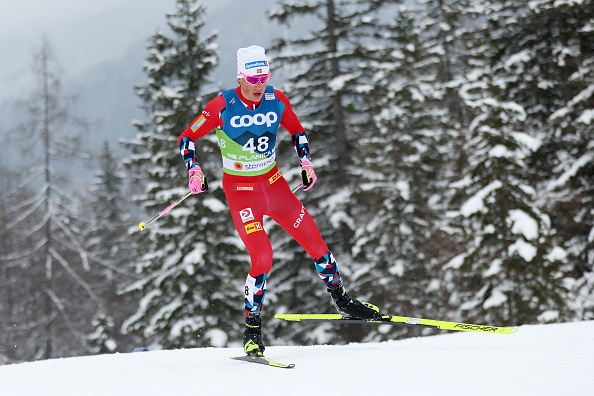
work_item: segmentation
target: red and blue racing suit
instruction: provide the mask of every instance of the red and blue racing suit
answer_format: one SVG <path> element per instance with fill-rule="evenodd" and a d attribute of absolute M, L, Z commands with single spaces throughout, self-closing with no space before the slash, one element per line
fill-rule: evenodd
<path fill-rule="evenodd" d="M 263 216 L 270 216 L 299 243 L 314 260 L 318 273 L 327 286 L 338 284 L 341 280 L 336 263 L 312 218 L 303 205 L 293 193 L 276 166 L 276 137 L 279 126 L 283 126 L 292 136 L 294 146 L 300 157 L 309 159 L 309 146 L 306 133 L 294 112 L 285 94 L 268 85 L 260 103 L 252 102 L 244 98 L 239 87 L 225 91 L 208 103 L 202 113 L 179 137 L 180 149 L 188 170 L 198 164 L 195 154 L 195 142 L 212 130 L 216 130 L 224 168 L 223 186 L 235 226 L 250 255 L 251 267 L 246 280 L 245 295 L 245 314 L 260 312 L 266 290 L 266 279 L 272 265 L 273 257 L 272 247 L 263 226 Z"/>

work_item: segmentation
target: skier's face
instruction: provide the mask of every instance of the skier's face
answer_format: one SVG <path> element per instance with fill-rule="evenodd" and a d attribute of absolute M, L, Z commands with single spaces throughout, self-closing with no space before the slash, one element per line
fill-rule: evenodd
<path fill-rule="evenodd" d="M 243 78 L 239 79 L 238 80 L 241 88 L 241 92 L 244 97 L 249 100 L 254 102 L 258 102 L 261 100 L 267 85 L 267 83 L 261 83 L 251 84 Z"/>

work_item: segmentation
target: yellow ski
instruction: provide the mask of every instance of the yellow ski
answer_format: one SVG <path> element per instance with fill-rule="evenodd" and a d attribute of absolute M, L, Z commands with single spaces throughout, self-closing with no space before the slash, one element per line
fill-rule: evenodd
<path fill-rule="evenodd" d="M 238 360 L 255 363 L 261 364 L 274 367 L 285 368 L 291 368 L 295 367 L 295 364 L 287 364 L 279 362 L 263 356 L 250 356 L 246 355 L 244 356 L 230 356 L 231 359 Z"/>
<path fill-rule="evenodd" d="M 515 328 L 454 322 L 433 320 L 420 318 L 386 315 L 382 315 L 381 318 L 373 319 L 363 319 L 344 317 L 338 314 L 276 314 L 275 318 L 288 321 L 307 321 L 318 322 L 355 323 L 384 324 L 397 325 L 426 327 L 444 330 L 465 331 L 505 334 L 514 333 L 519 329 Z"/>

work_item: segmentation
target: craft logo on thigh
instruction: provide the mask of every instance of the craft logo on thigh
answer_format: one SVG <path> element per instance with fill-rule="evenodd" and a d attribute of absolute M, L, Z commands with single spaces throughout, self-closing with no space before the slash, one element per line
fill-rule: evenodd
<path fill-rule="evenodd" d="M 262 224 L 259 222 L 254 222 L 245 225 L 246 233 L 249 234 L 254 233 L 252 232 L 262 231 L 263 229 Z"/>
<path fill-rule="evenodd" d="M 280 172 L 277 171 L 273 176 L 269 178 L 270 185 L 271 184 L 272 184 L 277 181 L 277 180 L 281 178 L 281 176 Z"/>
<path fill-rule="evenodd" d="M 305 212 L 305 208 L 302 204 L 302 208 L 300 213 L 298 217 L 295 221 L 294 224 L 294 228 L 298 228 L 301 224 L 305 216 L 306 210 Z"/>
<path fill-rule="evenodd" d="M 254 216 L 251 208 L 245 208 L 245 209 L 239 211 L 241 218 L 242 222 L 245 223 L 248 221 L 254 220 Z"/>

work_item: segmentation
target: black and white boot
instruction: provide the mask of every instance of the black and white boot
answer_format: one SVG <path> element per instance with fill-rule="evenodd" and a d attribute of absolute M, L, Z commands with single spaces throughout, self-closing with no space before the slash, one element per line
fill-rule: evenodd
<path fill-rule="evenodd" d="M 338 285 L 334 285 L 327 288 L 328 292 L 331 294 L 332 300 L 339 313 L 346 317 L 362 319 L 380 319 L 381 315 L 378 307 L 369 303 L 362 302 L 349 296 L 341 281 Z"/>
<path fill-rule="evenodd" d="M 247 355 L 254 356 L 263 356 L 265 348 L 264 344 L 262 340 L 261 323 L 261 318 L 259 313 L 255 314 L 251 314 L 246 317 L 245 321 L 244 340 L 243 338 L 244 351 Z"/>

